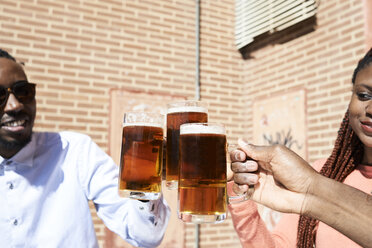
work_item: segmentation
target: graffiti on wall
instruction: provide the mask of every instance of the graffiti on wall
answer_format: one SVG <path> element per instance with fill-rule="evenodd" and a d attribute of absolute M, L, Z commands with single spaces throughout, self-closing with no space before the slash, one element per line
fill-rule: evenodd
<path fill-rule="evenodd" d="M 295 138 L 291 132 L 291 128 L 290 127 L 287 131 L 283 130 L 279 131 L 281 132 L 276 132 L 275 135 L 269 134 L 263 134 L 263 139 L 270 145 L 282 144 L 291 149 L 295 149 L 301 150 L 303 146 L 303 144 L 299 144 L 299 141 Z"/>
<path fill-rule="evenodd" d="M 306 132 L 306 98 L 304 90 L 299 90 L 297 91 L 289 92 L 283 95 L 262 99 L 255 100 L 253 103 L 253 143 L 259 145 L 270 145 L 281 144 L 286 146 L 294 151 L 305 159 L 307 159 Z M 269 229 L 273 229 L 278 221 L 280 220 L 281 214 L 268 208 L 260 206 L 260 214 Z"/>
<path fill-rule="evenodd" d="M 253 104 L 253 143 L 260 145 L 265 145 L 282 144 L 293 150 L 307 160 L 306 134 L 305 91 L 303 90 L 297 90 L 299 91 L 290 92 L 284 95 L 256 100 Z"/>

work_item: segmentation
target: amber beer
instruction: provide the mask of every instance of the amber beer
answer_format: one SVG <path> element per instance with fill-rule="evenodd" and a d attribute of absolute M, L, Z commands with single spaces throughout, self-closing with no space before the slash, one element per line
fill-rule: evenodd
<path fill-rule="evenodd" d="M 186 222 L 203 223 L 217 223 L 223 221 L 226 217 L 226 205 L 227 201 L 226 186 L 226 149 L 227 151 L 225 130 L 223 126 L 218 124 L 202 123 L 195 123 L 191 124 L 185 124 L 181 126 L 180 135 L 180 169 L 178 199 L 178 214 L 179 218 Z"/>
<path fill-rule="evenodd" d="M 127 197 L 135 199 L 150 200 L 154 200 L 159 198 L 161 194 L 161 182 L 162 160 L 163 136 L 163 130 L 162 125 L 163 115 L 148 113 L 125 113 L 122 136 L 122 141 L 119 182 L 119 194 L 123 197 Z M 151 118 L 147 116 L 152 116 Z"/>
<path fill-rule="evenodd" d="M 172 103 L 168 104 L 167 117 L 167 135 L 166 158 L 166 184 L 168 189 L 177 189 L 178 184 L 179 168 L 179 145 L 180 125 L 186 123 L 203 123 L 208 121 L 207 110 L 206 106 L 204 103 L 197 101 L 185 101 L 181 102 Z"/>

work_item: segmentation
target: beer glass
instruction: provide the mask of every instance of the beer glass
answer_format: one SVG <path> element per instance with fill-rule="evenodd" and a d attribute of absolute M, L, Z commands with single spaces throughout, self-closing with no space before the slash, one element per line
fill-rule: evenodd
<path fill-rule="evenodd" d="M 199 101 L 190 100 L 179 102 L 171 103 L 167 105 L 167 133 L 166 156 L 166 185 L 168 189 L 177 189 L 178 185 L 179 167 L 179 145 L 180 125 L 186 123 L 202 123 L 208 121 L 206 104 Z"/>
<path fill-rule="evenodd" d="M 226 175 L 226 155 L 227 146 L 225 129 L 223 125 L 210 123 L 191 123 L 181 125 L 180 132 L 180 168 L 178 192 L 178 217 L 185 222 L 202 223 L 215 223 L 222 222 L 226 217 L 227 210 Z"/>
<path fill-rule="evenodd" d="M 156 113 L 132 112 L 124 113 L 121 154 L 119 184 L 119 195 L 123 197 L 144 200 L 154 200 L 159 198 L 161 194 L 162 151 L 163 147 L 163 130 L 164 116 Z"/>

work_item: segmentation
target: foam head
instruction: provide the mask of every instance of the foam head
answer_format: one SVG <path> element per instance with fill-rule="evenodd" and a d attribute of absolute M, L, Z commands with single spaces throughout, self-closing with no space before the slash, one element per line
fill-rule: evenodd
<path fill-rule="evenodd" d="M 224 126 L 219 124 L 201 123 L 188 123 L 186 124 L 182 124 L 180 128 L 180 135 L 187 134 L 214 134 L 225 135 L 226 132 Z"/>
<path fill-rule="evenodd" d="M 168 108 L 167 112 L 168 114 L 175 113 L 192 112 L 208 113 L 207 112 L 207 108 L 206 108 L 202 106 L 182 106 L 178 107 L 172 107 Z"/>

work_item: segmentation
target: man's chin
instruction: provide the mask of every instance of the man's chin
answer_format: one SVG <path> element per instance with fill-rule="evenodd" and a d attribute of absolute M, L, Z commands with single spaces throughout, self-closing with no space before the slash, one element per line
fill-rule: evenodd
<path fill-rule="evenodd" d="M 7 151 L 17 151 L 17 152 L 23 148 L 25 146 L 31 141 L 31 135 L 28 136 L 28 137 L 20 139 L 20 138 L 17 139 L 7 140 L 1 137 L 0 138 L 0 149 L 3 149 Z"/>

